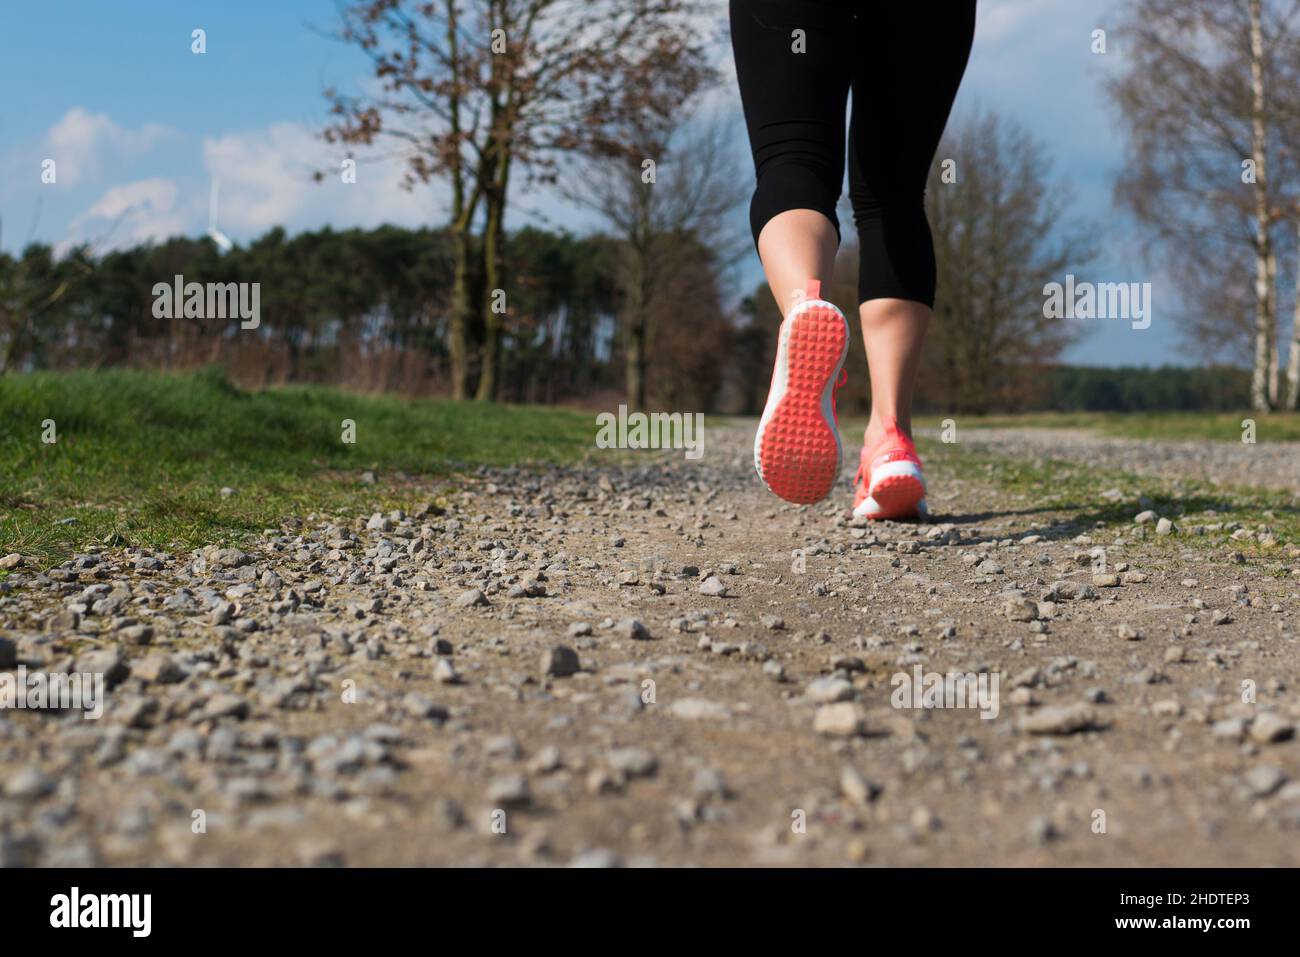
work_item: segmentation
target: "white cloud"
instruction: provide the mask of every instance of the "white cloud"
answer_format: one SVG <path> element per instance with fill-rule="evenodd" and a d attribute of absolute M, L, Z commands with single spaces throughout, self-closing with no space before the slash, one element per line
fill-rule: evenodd
<path fill-rule="evenodd" d="M 401 188 L 403 168 L 399 159 L 378 159 L 367 153 L 358 157 L 357 182 L 344 184 L 339 175 L 342 153 L 322 141 L 315 131 L 304 124 L 280 123 L 265 128 L 244 130 L 206 138 L 196 145 L 202 156 L 203 174 L 132 180 L 106 189 L 72 219 L 56 248 L 64 250 L 77 243 L 90 242 L 100 251 L 149 240 L 159 241 L 174 235 L 201 236 L 207 229 L 210 180 L 220 180 L 219 228 L 238 242 L 246 242 L 278 224 L 291 233 L 331 225 L 340 228 L 377 226 L 385 222 L 408 226 L 437 225 L 446 220 L 446 188 L 438 181 L 409 192 Z M 127 131 L 107 118 L 75 108 L 46 134 L 47 141 L 60 143 L 64 156 L 110 154 L 107 144 L 116 152 L 104 166 L 106 174 L 131 171 L 126 152 L 145 153 L 161 136 L 161 127 Z M 328 175 L 317 184 L 311 175 L 318 168 Z M 59 163 L 60 184 L 66 182 L 64 162 Z"/>
<path fill-rule="evenodd" d="M 79 242 L 90 242 L 100 250 L 152 240 L 160 241 L 172 236 L 186 233 L 194 218 L 193 209 L 187 210 L 177 201 L 180 193 L 176 182 L 163 178 L 153 178 L 111 187 L 95 202 L 71 222 L 64 241 L 59 244 L 60 251 Z"/>
<path fill-rule="evenodd" d="M 117 125 L 108 115 L 91 112 L 81 107 L 73 107 L 45 134 L 45 145 L 51 158 L 56 159 L 60 184 L 71 186 L 97 178 L 107 164 L 124 159 L 132 159 L 147 152 L 174 131 L 162 124 L 148 123 L 136 129 L 130 129 Z"/>
<path fill-rule="evenodd" d="M 1003 41 L 1021 31 L 1024 26 L 1037 18 L 1058 18 L 1066 6 L 1065 0 L 1058 0 L 1054 3 L 1041 0 L 982 0 L 977 7 L 977 36 L 981 42 L 995 44 Z"/>
<path fill-rule="evenodd" d="M 12 175 L 0 176 L 0 202 L 38 197 L 39 153 L 57 156 L 59 186 L 72 188 L 63 222 L 54 224 L 58 251 L 87 241 L 100 251 L 177 235 L 200 236 L 207 231 L 209 190 L 214 177 L 221 183 L 217 226 L 237 242 L 245 243 L 273 227 L 283 226 L 290 233 L 327 226 L 371 228 L 387 223 L 411 227 L 444 225 L 449 215 L 449 188 L 439 178 L 408 191 L 402 187 L 405 164 L 390 144 L 357 152 L 356 183 L 344 183 L 339 173 L 346 151 L 323 141 L 318 130 L 305 123 L 284 122 L 186 141 L 174 130 L 156 123 L 129 130 L 102 114 L 74 107 L 37 140 L 0 155 L 0 171 L 9 170 Z M 522 173 L 515 177 L 508 227 L 514 229 L 530 221 L 579 229 L 589 225 L 591 217 L 551 189 L 532 186 Z M 141 178 L 141 159 L 156 164 L 163 140 L 167 140 L 166 176 Z M 184 164 L 192 150 L 201 156 L 201 162 Z M 326 175 L 318 184 L 311 175 L 318 170 Z M 95 187 L 104 179 L 117 185 Z"/>
<path fill-rule="evenodd" d="M 292 231 L 324 225 L 373 227 L 386 222 L 411 226 L 439 224 L 446 218 L 445 189 L 438 181 L 409 192 L 401 188 L 403 166 L 398 158 L 380 158 L 369 152 L 357 156 L 356 183 L 343 183 L 340 174 L 344 153 L 324 142 L 316 131 L 300 123 L 278 123 L 264 129 L 247 130 L 204 139 L 202 150 L 207 173 L 220 181 L 219 225 L 233 237 L 255 235 L 279 224 Z M 326 177 L 317 184 L 311 176 L 319 169 Z"/>

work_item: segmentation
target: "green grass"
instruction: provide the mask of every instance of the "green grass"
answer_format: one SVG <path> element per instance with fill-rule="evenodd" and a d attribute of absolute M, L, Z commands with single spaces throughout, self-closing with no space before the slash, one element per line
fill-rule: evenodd
<path fill-rule="evenodd" d="M 326 388 L 300 387 L 245 393 L 212 370 L 181 376 L 126 371 L 0 376 L 0 554 L 17 551 L 47 566 L 83 550 L 112 544 L 177 549 L 230 541 L 309 513 L 349 514 L 373 508 L 407 507 L 453 489 L 456 473 L 476 466 L 578 461 L 593 447 L 596 429 L 592 415 L 561 409 L 360 396 Z M 1130 524 L 1140 495 L 1151 499 L 1156 511 L 1186 525 L 1222 521 L 1269 525 L 1283 542 L 1300 542 L 1300 510 L 1291 494 L 1158 479 L 1064 462 L 996 459 L 937 442 L 922 442 L 925 455 L 952 474 L 992 484 L 1039 507 L 1067 514 L 1083 528 Z M 1163 439 L 1206 438 L 1240 442 L 1240 420 L 1249 414 L 1055 414 L 958 418 L 958 428 L 1052 427 L 1089 428 L 1109 434 Z M 1300 439 L 1300 416 L 1256 416 L 1259 441 Z M 1180 544 L 1224 544 L 1227 535 L 1177 538 Z M 58 441 L 49 445 L 41 441 L 44 421 L 54 420 Z M 356 422 L 356 444 L 342 442 L 343 420 Z M 1264 551 L 1249 541 L 1233 544 L 1247 555 Z M 1114 486 L 1123 496 L 1112 503 L 1099 494 Z M 378 474 L 376 486 L 361 481 L 366 469 Z M 237 491 L 231 498 L 219 494 L 226 485 Z M 917 423 L 937 428 L 940 417 Z"/>
<path fill-rule="evenodd" d="M 1022 496 L 1036 508 L 1063 514 L 1081 530 L 1112 532 L 1131 526 L 1136 512 L 1149 508 L 1189 530 L 1192 526 L 1236 523 L 1253 530 L 1267 527 L 1278 540 L 1278 545 L 1262 545 L 1253 539 L 1231 540 L 1227 530 L 1201 535 L 1182 535 L 1154 540 L 1169 548 L 1220 548 L 1240 552 L 1249 559 L 1263 561 L 1285 560 L 1285 546 L 1300 542 L 1300 498 L 1287 490 L 1217 485 L 1201 480 L 1161 478 L 1055 459 L 1013 460 L 966 451 L 957 445 L 923 440 L 925 452 L 959 477 L 992 484 L 1009 494 Z M 1243 419 L 1254 419 L 1256 442 L 1300 441 L 1300 414 L 1268 413 L 1238 412 L 1056 413 L 954 417 L 960 429 L 1053 428 L 1088 430 L 1107 436 L 1160 441 L 1243 441 Z M 917 420 L 918 427 L 939 429 L 944 417 L 928 417 Z M 1102 497 L 1101 493 L 1117 488 L 1121 495 L 1113 500 Z"/>
<path fill-rule="evenodd" d="M 922 439 L 918 445 L 925 459 L 949 476 L 996 487 L 1016 499 L 1007 506 L 1063 517 L 1083 533 L 1111 533 L 1132 528 L 1136 513 L 1147 508 L 1174 521 L 1184 532 L 1166 539 L 1151 536 L 1148 540 L 1173 552 L 1186 548 L 1218 548 L 1241 552 L 1247 559 L 1297 564 L 1286 556 L 1286 546 L 1300 542 L 1300 498 L 1288 491 L 1251 487 L 1229 487 L 1196 480 L 1141 476 L 1126 471 L 1052 459 L 1005 459 L 962 449 L 957 445 Z M 1229 530 L 1235 523 L 1255 531 L 1267 526 L 1278 542 L 1268 546 L 1253 539 L 1231 540 Z M 1189 534 L 1193 526 L 1223 523 L 1229 528 L 1202 535 Z M 1102 493 L 1118 489 L 1118 498 L 1105 498 Z"/>
<path fill-rule="evenodd" d="M 592 416 L 562 409 L 361 396 L 318 387 L 298 387 L 251 393 L 234 388 L 216 369 L 188 375 L 118 371 L 0 376 L 0 554 L 16 551 L 50 565 L 88 547 L 107 544 L 175 549 L 228 541 L 279 524 L 285 517 L 347 509 L 403 507 L 430 496 L 431 480 L 447 483 L 457 471 L 478 466 L 576 461 L 594 444 L 595 428 Z M 58 440 L 50 445 L 41 440 L 45 420 L 53 420 Z M 355 445 L 342 440 L 345 419 L 355 421 Z M 361 481 L 366 469 L 378 474 L 377 486 Z M 219 492 L 228 485 L 237 493 L 224 499 Z"/>
<path fill-rule="evenodd" d="M 1259 413 L 1242 410 L 1238 412 L 1044 413 L 979 416 L 975 415 L 929 416 L 918 418 L 915 423 L 921 428 L 939 429 L 945 418 L 953 418 L 958 429 L 1045 428 L 1087 429 L 1118 437 L 1163 440 L 1185 440 L 1202 439 L 1241 442 L 1243 434 L 1243 419 L 1253 419 L 1256 425 L 1256 442 L 1300 441 L 1300 413 Z"/>

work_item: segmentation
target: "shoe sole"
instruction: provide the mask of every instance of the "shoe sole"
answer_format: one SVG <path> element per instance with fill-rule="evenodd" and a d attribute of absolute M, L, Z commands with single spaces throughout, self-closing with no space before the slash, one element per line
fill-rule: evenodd
<path fill-rule="evenodd" d="M 910 461 L 888 463 L 873 474 L 870 495 L 853 511 L 857 515 L 864 516 L 874 520 L 886 520 L 921 517 L 928 513 L 925 502 L 926 488 L 924 478 L 920 468 Z"/>
<path fill-rule="evenodd" d="M 843 451 L 831 404 L 834 386 L 847 355 L 849 339 L 848 319 L 833 304 L 819 299 L 802 302 L 782 324 L 772 384 L 755 440 L 754 454 L 756 471 L 766 486 L 781 499 L 798 504 L 814 504 L 828 496 L 839 474 Z"/>

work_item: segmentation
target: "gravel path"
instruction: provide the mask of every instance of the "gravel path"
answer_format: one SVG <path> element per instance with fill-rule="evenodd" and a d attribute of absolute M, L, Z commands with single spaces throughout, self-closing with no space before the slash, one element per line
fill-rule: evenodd
<path fill-rule="evenodd" d="M 1300 495 L 1300 442 L 1161 441 L 1108 437 L 1081 430 L 1037 428 L 973 429 L 959 431 L 959 441 L 964 447 L 1005 457 L 1038 458 L 1072 461 L 1159 477 L 1199 479 L 1220 484 L 1285 489 Z M 939 439 L 939 430 L 929 430 L 928 437 Z"/>
<path fill-rule="evenodd" d="M 1230 560 L 1231 539 L 1192 549 L 1144 524 L 1104 542 L 1032 502 L 932 474 L 939 513 L 930 524 L 864 526 L 847 516 L 847 483 L 821 508 L 790 508 L 764 493 L 753 476 L 747 428 L 713 429 L 703 461 L 658 452 L 627 468 L 478 473 L 452 501 L 414 515 L 306 516 L 239 548 L 173 555 L 132 551 L 85 555 L 46 573 L 21 564 L 0 589 L 0 670 L 102 672 L 112 685 L 102 720 L 84 720 L 80 712 L 0 711 L 0 864 L 872 865 L 927 864 L 1300 865 L 1300 578 Z M 999 684 L 983 710 L 902 694 L 899 677 L 961 674 Z M 1282 542 L 1278 561 L 1300 568 L 1300 551 Z"/>

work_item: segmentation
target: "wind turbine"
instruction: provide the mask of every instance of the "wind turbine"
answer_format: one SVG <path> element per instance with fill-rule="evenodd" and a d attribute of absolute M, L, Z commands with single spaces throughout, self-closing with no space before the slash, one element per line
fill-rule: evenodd
<path fill-rule="evenodd" d="M 222 232 L 216 227 L 219 191 L 219 179 L 213 178 L 210 195 L 208 235 L 223 253 L 228 252 L 233 248 L 233 242 Z"/>

